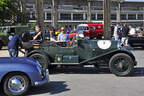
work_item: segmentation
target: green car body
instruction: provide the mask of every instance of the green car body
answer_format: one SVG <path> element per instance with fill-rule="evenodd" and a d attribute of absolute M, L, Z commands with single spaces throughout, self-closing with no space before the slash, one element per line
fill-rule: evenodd
<path fill-rule="evenodd" d="M 11 35 L 7 33 L 10 31 L 16 32 L 14 33 L 17 34 L 21 35 L 23 33 L 28 32 L 28 26 L 2 26 L 4 27 L 0 27 L 0 48 L 1 50 L 2 46 L 7 46 L 7 45 L 9 41 L 9 38 Z"/>
<path fill-rule="evenodd" d="M 90 65 L 101 66 L 105 66 L 109 67 L 114 74 L 120 76 L 125 76 L 131 74 L 136 63 L 134 55 L 132 54 L 130 50 L 132 48 L 123 46 L 118 41 L 104 40 L 81 40 L 83 39 L 73 42 L 73 44 L 69 44 L 65 42 L 61 42 L 55 43 L 56 42 L 45 41 L 37 45 L 37 44 L 33 46 L 33 48 L 28 49 L 25 55 L 25 56 L 34 58 L 38 60 L 44 68 L 48 68 L 46 67 L 52 68 L 49 66 L 58 65 L 66 65 L 64 66 L 71 65 Z M 116 57 L 120 57 L 120 62 L 117 63 L 117 65 L 115 65 L 116 61 L 117 61 Z M 122 72 L 116 72 L 116 71 L 118 66 Z M 129 60 L 125 60 L 126 57 Z M 124 72 L 122 71 L 124 68 Z M 114 70 L 112 69 L 116 69 L 116 70 Z M 128 64 L 125 64 L 126 63 Z M 128 72 L 125 72 L 126 71 Z"/>

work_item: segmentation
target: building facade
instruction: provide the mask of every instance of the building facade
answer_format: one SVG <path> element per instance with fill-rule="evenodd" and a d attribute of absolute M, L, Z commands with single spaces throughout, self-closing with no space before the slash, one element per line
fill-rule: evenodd
<path fill-rule="evenodd" d="M 57 20 L 58 24 L 59 24 L 71 26 L 75 26 L 82 23 L 87 23 L 88 21 L 88 4 L 87 0 L 55 0 L 58 14 L 57 16 L 58 22 Z M 142 2 L 137 2 L 127 1 L 120 3 L 121 10 L 120 14 L 121 22 L 124 23 L 132 24 L 136 26 L 140 26 L 144 25 L 144 1 L 142 0 L 140 1 Z M 96 23 L 103 23 L 103 0 L 90 0 L 91 6 L 91 22 Z M 29 23 L 35 23 L 36 21 L 36 11 L 35 0 L 26 0 L 26 8 L 29 18 Z M 44 0 L 44 20 L 45 24 L 51 24 L 53 15 L 51 14 L 53 10 L 52 11 L 51 4 L 50 0 Z M 112 24 L 115 24 L 117 21 L 118 3 L 113 1 L 111 5 L 111 20 Z"/>

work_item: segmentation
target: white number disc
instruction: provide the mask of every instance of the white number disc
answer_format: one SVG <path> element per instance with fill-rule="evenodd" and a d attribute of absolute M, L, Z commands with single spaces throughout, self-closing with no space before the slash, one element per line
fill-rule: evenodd
<path fill-rule="evenodd" d="M 111 47 L 111 41 L 109 40 L 99 40 L 97 43 L 98 47 L 102 49 L 107 49 Z"/>

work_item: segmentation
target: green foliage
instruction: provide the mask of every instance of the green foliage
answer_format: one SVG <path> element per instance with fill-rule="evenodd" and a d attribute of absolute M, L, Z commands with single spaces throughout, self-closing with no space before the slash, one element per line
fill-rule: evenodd
<path fill-rule="evenodd" d="M 58 30 L 59 29 L 64 26 L 61 24 L 59 24 L 58 26 Z"/>
<path fill-rule="evenodd" d="M 10 20 L 11 18 L 16 16 L 18 12 L 18 7 L 17 9 L 18 6 L 16 4 L 16 0 L 0 0 L 0 15 L 1 13 L 0 18 L 0 23 L 6 22 L 4 21 L 6 20 Z"/>
<path fill-rule="evenodd" d="M 30 25 L 30 29 L 33 30 L 35 30 L 36 23 L 34 23 Z"/>
<path fill-rule="evenodd" d="M 7 36 L 7 34 L 5 33 L 1 33 L 0 31 L 0 36 Z"/>

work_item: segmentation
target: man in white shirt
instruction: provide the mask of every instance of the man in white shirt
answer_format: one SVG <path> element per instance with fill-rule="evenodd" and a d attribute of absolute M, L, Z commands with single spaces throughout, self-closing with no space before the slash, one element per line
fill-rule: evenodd
<path fill-rule="evenodd" d="M 119 31 L 120 23 L 117 23 L 114 29 L 114 33 L 113 34 L 114 38 L 116 41 L 119 40 L 119 36 L 118 31 Z"/>
<path fill-rule="evenodd" d="M 129 29 L 129 35 L 133 36 L 136 35 L 136 31 L 135 28 L 131 27 L 133 26 L 131 24 L 129 27 L 130 31 Z"/>

